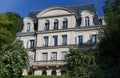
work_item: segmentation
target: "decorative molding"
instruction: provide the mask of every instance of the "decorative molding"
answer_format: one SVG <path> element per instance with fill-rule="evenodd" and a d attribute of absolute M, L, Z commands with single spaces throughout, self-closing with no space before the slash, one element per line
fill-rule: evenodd
<path fill-rule="evenodd" d="M 77 32 L 78 31 L 87 31 L 92 30 L 101 29 L 105 26 L 94 26 L 84 27 L 80 26 L 82 27 L 77 27 L 64 29 L 52 30 L 54 29 L 50 30 L 44 31 L 46 30 L 32 32 L 24 32 L 26 33 L 20 32 L 16 34 L 17 37 L 26 36 L 34 36 L 38 34 L 52 33 L 66 32 L 73 31 Z"/>

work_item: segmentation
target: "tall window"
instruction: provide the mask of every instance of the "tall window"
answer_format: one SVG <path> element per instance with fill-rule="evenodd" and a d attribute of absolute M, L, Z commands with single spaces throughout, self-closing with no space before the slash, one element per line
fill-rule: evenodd
<path fill-rule="evenodd" d="M 97 35 L 92 35 L 92 41 L 91 39 L 92 43 L 92 44 L 96 44 L 97 42 Z"/>
<path fill-rule="evenodd" d="M 53 36 L 54 47 L 55 46 L 59 45 L 58 44 L 58 36 Z"/>
<path fill-rule="evenodd" d="M 81 35 L 79 36 L 78 37 L 78 45 L 83 44 L 83 36 Z"/>
<path fill-rule="evenodd" d="M 87 28 L 90 24 L 90 21 L 89 17 L 85 17 L 85 25 Z"/>
<path fill-rule="evenodd" d="M 34 54 L 32 53 L 28 53 L 29 61 L 29 65 L 32 66 L 34 62 Z"/>
<path fill-rule="evenodd" d="M 27 23 L 27 25 L 26 32 L 30 32 L 30 23 Z"/>
<path fill-rule="evenodd" d="M 65 60 L 65 58 L 67 54 L 66 50 L 65 52 L 61 52 L 61 60 Z"/>
<path fill-rule="evenodd" d="M 57 18 L 54 23 L 54 30 L 57 30 L 58 29 L 58 25 L 59 25 Z"/>
<path fill-rule="evenodd" d="M 68 20 L 65 18 L 63 21 L 63 29 L 69 28 L 68 27 Z"/>
<path fill-rule="evenodd" d="M 49 23 L 48 19 L 45 23 L 45 27 L 44 30 L 49 30 Z"/>
<path fill-rule="evenodd" d="M 52 52 L 51 56 L 51 60 L 54 61 L 58 60 L 57 59 L 57 52 Z"/>
<path fill-rule="evenodd" d="M 48 54 L 46 53 L 42 53 L 42 61 L 47 61 L 48 59 Z"/>
<path fill-rule="evenodd" d="M 48 46 L 48 41 L 49 37 L 47 36 L 45 37 L 44 38 L 44 46 Z"/>
<path fill-rule="evenodd" d="M 30 40 L 30 44 L 29 48 L 34 48 L 35 42 L 35 40 Z"/>
<path fill-rule="evenodd" d="M 67 35 L 62 35 L 62 45 L 67 45 Z"/>

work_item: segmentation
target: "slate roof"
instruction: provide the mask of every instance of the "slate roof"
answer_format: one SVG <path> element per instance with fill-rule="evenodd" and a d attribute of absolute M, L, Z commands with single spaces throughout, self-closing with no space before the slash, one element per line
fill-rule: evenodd
<path fill-rule="evenodd" d="M 87 10 L 92 12 L 95 13 L 96 13 L 96 10 L 94 4 L 88 4 L 86 5 L 74 6 L 67 7 L 70 9 L 74 11 L 75 13 L 80 14 L 83 10 Z"/>
<path fill-rule="evenodd" d="M 38 18 L 36 17 L 38 13 L 42 12 L 40 11 L 33 11 L 29 13 L 28 17 L 30 17 L 34 19 Z"/>
<path fill-rule="evenodd" d="M 94 13 L 96 13 L 96 8 L 95 10 L 94 4 L 89 4 L 85 5 L 75 6 L 66 7 L 65 5 L 64 7 L 69 9 L 76 13 L 76 14 L 80 14 L 83 10 L 88 10 Z M 33 11 L 29 13 L 28 17 L 30 17 L 34 19 L 35 19 L 37 14 L 41 12 L 42 11 L 37 10 L 39 11 Z"/>
<path fill-rule="evenodd" d="M 94 5 L 95 4 L 88 4 L 84 5 L 72 6 L 66 7 L 68 6 L 64 6 L 62 7 L 67 8 L 74 12 L 80 17 L 80 13 L 85 10 L 87 10 L 93 12 L 95 15 L 94 19 L 94 23 L 95 25 L 99 25 L 99 22 L 96 9 Z M 37 17 L 36 17 L 38 13 L 42 12 L 38 10 L 39 11 L 33 11 L 29 13 L 28 17 L 30 17 L 34 19 L 37 19 Z"/>

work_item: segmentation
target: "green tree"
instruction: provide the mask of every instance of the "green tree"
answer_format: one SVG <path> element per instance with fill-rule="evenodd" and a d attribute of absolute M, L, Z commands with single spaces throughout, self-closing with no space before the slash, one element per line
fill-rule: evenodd
<path fill-rule="evenodd" d="M 14 41 L 15 37 L 16 39 L 16 34 L 20 29 L 23 24 L 22 19 L 22 17 L 19 17 L 21 16 L 16 13 L 12 12 L 6 12 L 8 13 L 0 14 L 0 48 L 1 46 L 1 45 L 9 41 L 9 42 Z M 5 37 L 9 37 L 7 38 L 5 40 Z"/>
<path fill-rule="evenodd" d="M 104 36 L 101 40 L 99 44 L 99 48 L 100 48 L 99 50 L 104 53 L 108 55 L 111 55 L 113 57 L 119 57 L 120 55 L 120 51 L 119 53 L 120 49 L 120 46 L 119 48 L 120 42 L 120 0 L 109 0 L 105 3 L 107 4 L 104 6 L 104 12 L 106 16 L 106 22 L 107 24 L 104 29 Z"/>
<path fill-rule="evenodd" d="M 67 66 L 68 72 L 71 78 L 72 77 L 87 78 L 93 78 L 94 77 L 94 73 L 96 69 L 95 57 L 94 53 L 95 54 L 92 50 L 85 51 L 77 49 L 70 49 L 70 51 L 68 52 L 70 52 L 67 56 L 66 58 L 67 62 Z"/>
<path fill-rule="evenodd" d="M 22 18 L 19 14 L 12 12 L 6 12 L 8 13 L 0 14 L 0 27 L 6 28 L 9 32 L 10 31 L 15 37 L 16 33 L 17 32 L 18 32 L 23 24 L 22 19 Z"/>
<path fill-rule="evenodd" d="M 120 0 L 108 0 L 105 4 L 105 6 L 103 7 L 105 15 L 106 24 L 108 24 L 104 27 L 104 31 L 103 35 L 104 35 L 101 39 L 99 44 L 98 45 L 99 55 L 98 59 L 97 63 L 98 61 L 99 70 L 101 71 L 102 75 L 103 76 L 99 78 L 120 78 L 120 73 L 119 75 L 120 71 Z"/>
<path fill-rule="evenodd" d="M 7 16 L 8 20 L 9 21 L 13 23 L 13 24 L 9 26 L 13 26 L 9 28 L 11 32 L 12 33 L 16 35 L 16 31 L 17 33 L 21 28 L 22 25 L 23 27 L 23 22 L 22 18 L 19 14 L 12 12 L 8 12 L 4 14 Z"/>
<path fill-rule="evenodd" d="M 12 35 L 14 34 L 10 33 L 12 32 L 8 30 L 9 25 L 13 24 L 11 23 L 13 22 L 8 21 L 8 19 L 6 15 L 4 14 L 0 14 L 0 48 L 3 44 L 13 41 L 12 39 L 13 39 Z"/>
<path fill-rule="evenodd" d="M 6 29 L 2 27 L 0 27 L 0 49 L 2 45 L 8 43 L 12 42 L 14 40 L 12 36 L 11 32 Z"/>
<path fill-rule="evenodd" d="M 22 21 L 21 17 L 17 14 L 12 12 L 7 12 L 9 13 L 0 14 L 0 78 L 20 78 L 22 74 L 22 70 L 28 66 L 28 56 L 26 50 L 24 48 L 22 43 L 21 42 L 21 41 L 16 40 L 16 36 L 15 35 L 20 28 L 22 24 L 22 22 L 20 21 Z"/>
<path fill-rule="evenodd" d="M 28 62 L 28 60 L 27 53 L 22 44 L 20 41 L 14 41 L 13 43 L 9 44 L 5 44 L 1 47 L 0 54 L 0 78 L 20 78 L 22 74 L 22 70 L 25 68 L 27 68 Z"/>

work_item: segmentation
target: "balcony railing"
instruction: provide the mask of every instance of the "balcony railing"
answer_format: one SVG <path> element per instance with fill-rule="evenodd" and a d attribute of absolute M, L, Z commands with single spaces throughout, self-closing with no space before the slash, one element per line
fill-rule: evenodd
<path fill-rule="evenodd" d="M 51 66 L 64 65 L 68 63 L 64 60 L 47 60 L 49 61 L 44 61 L 34 62 L 34 64 L 32 65 L 37 66 L 35 65 L 40 66 Z"/>

